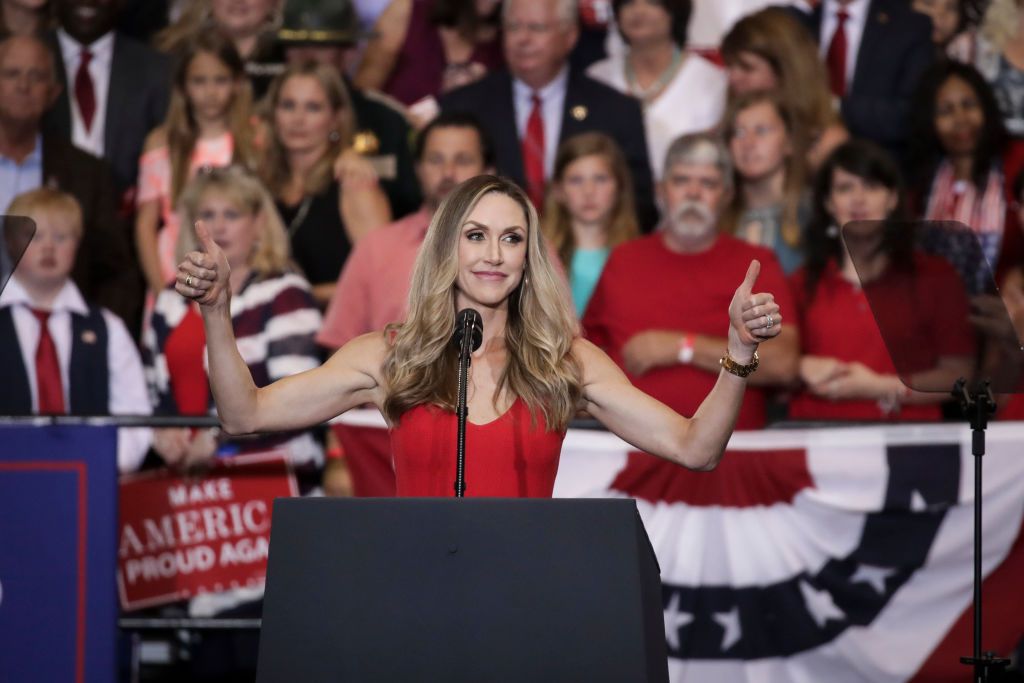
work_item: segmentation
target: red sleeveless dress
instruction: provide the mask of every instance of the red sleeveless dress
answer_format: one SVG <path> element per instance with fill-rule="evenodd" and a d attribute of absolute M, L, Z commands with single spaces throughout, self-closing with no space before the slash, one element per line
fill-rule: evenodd
<path fill-rule="evenodd" d="M 503 415 L 483 426 L 466 421 L 465 497 L 551 498 L 564 432 L 548 431 L 542 414 L 538 413 L 536 428 L 531 428 L 530 410 L 518 397 Z M 396 495 L 410 497 L 452 497 L 454 493 L 457 423 L 456 415 L 432 405 L 421 405 L 407 411 L 391 431 L 391 445 L 396 477 Z"/>

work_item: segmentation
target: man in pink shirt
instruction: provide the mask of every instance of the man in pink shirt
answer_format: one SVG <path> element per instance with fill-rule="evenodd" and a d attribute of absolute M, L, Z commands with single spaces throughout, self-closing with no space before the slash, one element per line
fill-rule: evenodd
<path fill-rule="evenodd" d="M 482 128 L 473 115 L 461 113 L 442 113 L 419 134 L 415 150 L 415 168 L 425 200 L 419 211 L 386 226 L 373 230 L 358 242 L 343 269 L 317 340 L 319 344 L 333 351 L 359 335 L 383 329 L 386 324 L 404 320 L 409 286 L 414 262 L 434 212 L 444 198 L 456 185 L 474 176 L 493 170 L 493 152 Z"/>

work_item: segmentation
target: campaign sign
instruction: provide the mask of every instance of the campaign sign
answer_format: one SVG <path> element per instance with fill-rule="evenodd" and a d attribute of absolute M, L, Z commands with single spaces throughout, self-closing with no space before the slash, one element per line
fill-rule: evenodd
<path fill-rule="evenodd" d="M 117 621 L 114 575 L 116 551 L 117 476 L 116 429 L 109 427 L 73 426 L 0 426 L 0 681 L 67 681 L 77 683 L 108 683 L 116 679 L 116 653 Z"/>
<path fill-rule="evenodd" d="M 273 499 L 298 495 L 295 479 L 285 455 L 277 451 L 218 460 L 199 478 L 165 470 L 123 477 L 120 486 L 120 523 L 118 539 L 118 587 L 122 609 L 131 610 L 187 599 L 201 593 L 259 585 L 265 580 Z"/>

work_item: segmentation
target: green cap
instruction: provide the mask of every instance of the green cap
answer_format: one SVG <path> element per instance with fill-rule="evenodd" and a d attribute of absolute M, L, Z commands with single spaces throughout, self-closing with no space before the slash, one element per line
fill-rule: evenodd
<path fill-rule="evenodd" d="M 286 0 L 283 12 L 282 27 L 276 32 L 279 41 L 287 43 L 350 45 L 369 35 L 361 30 L 358 17 L 351 0 Z"/>

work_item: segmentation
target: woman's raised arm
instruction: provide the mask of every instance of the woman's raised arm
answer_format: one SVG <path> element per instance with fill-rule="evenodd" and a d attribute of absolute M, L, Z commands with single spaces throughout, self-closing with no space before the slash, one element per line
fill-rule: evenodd
<path fill-rule="evenodd" d="M 353 407 L 368 403 L 380 405 L 383 399 L 380 380 L 380 369 L 387 351 L 386 342 L 382 333 L 371 333 L 355 339 L 340 349 L 322 366 L 278 381 L 262 388 L 255 387 L 250 371 L 237 349 L 230 313 L 230 268 L 225 257 L 202 222 L 197 222 L 195 231 L 204 251 L 191 251 L 177 269 L 176 291 L 200 305 L 205 327 L 211 388 L 219 416 L 226 431 L 233 434 L 299 429 L 321 423 Z"/>
<path fill-rule="evenodd" d="M 742 401 L 747 380 L 724 370 L 720 371 L 717 382 L 691 419 L 682 416 L 661 402 L 637 389 L 606 354 L 588 341 L 576 340 L 573 350 L 583 370 L 583 391 L 587 412 L 600 421 L 611 431 L 638 449 L 696 470 L 712 470 L 721 458 L 735 425 Z M 730 327 L 728 335 L 728 352 L 734 361 L 744 365 L 750 362 L 759 343 L 777 335 L 781 327 L 781 315 L 772 295 L 768 293 L 753 294 L 752 289 L 760 269 L 759 262 L 753 261 L 742 284 L 737 289 L 730 306 Z M 769 315 L 772 325 L 765 327 Z"/>

